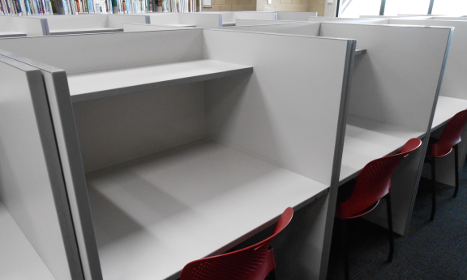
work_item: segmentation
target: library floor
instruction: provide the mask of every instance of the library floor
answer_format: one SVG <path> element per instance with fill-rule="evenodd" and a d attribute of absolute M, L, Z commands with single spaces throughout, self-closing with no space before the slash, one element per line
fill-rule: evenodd
<path fill-rule="evenodd" d="M 420 185 L 415 205 L 409 233 L 404 237 L 395 235 L 395 251 L 392 263 L 387 263 L 387 256 L 389 249 L 386 230 L 380 227 L 361 219 L 352 220 L 348 223 L 350 279 L 357 279 L 457 279 L 467 279 L 467 164 L 464 164 L 463 171 L 461 175 L 459 192 L 457 198 L 452 198 L 454 188 L 441 184 L 437 184 L 437 210 L 434 222 L 429 222 L 431 207 L 430 181 L 422 179 Z M 341 244 L 341 230 L 340 223 L 336 222 L 334 229 L 328 275 L 328 280 L 344 279 L 343 257 L 340 250 Z"/>

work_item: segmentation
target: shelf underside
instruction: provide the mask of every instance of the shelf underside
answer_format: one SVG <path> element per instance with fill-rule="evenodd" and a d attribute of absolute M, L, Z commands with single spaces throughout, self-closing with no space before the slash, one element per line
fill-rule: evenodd
<path fill-rule="evenodd" d="M 275 223 L 276 219 L 288 206 L 295 207 L 308 203 L 329 192 L 329 187 L 320 183 L 225 146 L 210 141 L 203 140 L 87 174 L 87 179 L 97 241 L 104 279 L 110 280 L 117 279 L 165 279 L 176 276 L 187 262 L 207 256 L 223 252 L 245 240 L 261 230 Z"/>
<path fill-rule="evenodd" d="M 121 69 L 72 75 L 68 76 L 68 80 L 72 102 L 76 102 L 89 100 L 142 91 L 181 84 L 202 81 L 236 75 L 253 73 L 253 67 L 212 60 L 197 60 L 192 61 L 168 64 L 164 64 L 142 67 Z"/>

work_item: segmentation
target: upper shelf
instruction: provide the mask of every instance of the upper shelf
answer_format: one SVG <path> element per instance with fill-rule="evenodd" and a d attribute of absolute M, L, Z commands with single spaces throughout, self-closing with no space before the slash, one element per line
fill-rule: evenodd
<path fill-rule="evenodd" d="M 186 263 L 206 256 L 224 252 L 274 223 L 280 214 L 289 206 L 296 209 L 326 194 L 330 190 L 328 186 L 218 143 L 203 140 L 86 174 L 94 225 L 104 279 L 126 279 L 129 274 L 132 280 L 153 279 L 174 279 Z"/>
<path fill-rule="evenodd" d="M 107 97 L 141 91 L 164 87 L 187 83 L 196 82 L 242 74 L 248 74 L 253 72 L 253 67 L 212 60 L 198 60 L 192 61 L 168 64 L 161 64 L 142 67 L 121 69 L 72 75 L 68 75 L 68 80 L 72 102 L 77 102 Z"/>

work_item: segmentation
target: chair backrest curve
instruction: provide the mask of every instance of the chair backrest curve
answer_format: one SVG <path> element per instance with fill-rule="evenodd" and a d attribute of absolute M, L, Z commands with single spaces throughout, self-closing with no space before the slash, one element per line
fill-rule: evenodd
<path fill-rule="evenodd" d="M 364 211 L 376 203 L 388 193 L 391 186 L 391 177 L 394 171 L 401 162 L 403 158 L 407 156 L 421 145 L 421 140 L 416 138 L 412 138 L 401 148 L 399 153 L 393 155 L 389 155 L 369 162 L 361 171 L 359 175 L 351 196 L 345 202 L 340 203 L 337 214 L 342 219 L 353 217 Z"/>
<path fill-rule="evenodd" d="M 280 233 L 289 223 L 293 216 L 293 209 L 289 207 L 283 213 L 279 219 L 272 235 L 262 241 L 243 249 L 215 256 L 205 258 L 188 263 L 182 270 L 180 280 L 255 280 L 259 279 L 263 280 L 270 271 L 275 268 L 273 252 L 269 247 L 274 237 Z"/>
<path fill-rule="evenodd" d="M 453 146 L 457 145 L 461 140 L 461 136 L 463 129 L 467 123 L 467 110 L 463 110 L 455 115 L 450 119 L 446 125 L 446 127 L 443 132 L 441 137 L 438 142 L 437 142 L 431 146 L 431 154 L 435 156 L 443 154 L 449 153 Z"/>

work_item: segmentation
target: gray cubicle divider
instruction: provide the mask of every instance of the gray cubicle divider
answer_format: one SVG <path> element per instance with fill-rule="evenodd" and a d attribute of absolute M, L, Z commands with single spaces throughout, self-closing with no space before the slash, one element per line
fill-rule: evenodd
<path fill-rule="evenodd" d="M 467 71 L 467 22 L 456 20 L 442 20 L 442 18 L 428 19 L 421 19 L 416 18 L 412 19 L 390 19 L 389 24 L 436 26 L 454 27 L 453 37 L 451 43 L 442 85 L 436 111 L 433 122 L 432 128 L 435 136 L 439 137 L 444 127 L 444 123 L 456 113 L 467 108 L 467 80 L 464 75 Z M 436 172 L 438 181 L 451 186 L 455 186 L 454 159 L 454 152 L 445 157 L 437 159 Z M 459 144 L 459 172 L 462 170 L 467 152 L 467 141 L 462 141 Z M 430 178 L 431 174 L 428 164 L 422 176 Z M 467 128 L 462 133 L 462 139 L 467 139 Z"/>
<path fill-rule="evenodd" d="M 275 20 L 276 18 L 276 14 L 275 12 L 265 11 L 215 11 L 211 12 L 200 12 L 197 14 L 218 14 L 222 15 L 222 25 L 220 26 L 235 26 L 236 22 L 236 20 L 241 19 L 252 19 L 271 20 Z"/>
<path fill-rule="evenodd" d="M 386 24 L 388 23 L 388 19 L 382 18 L 352 18 L 332 17 L 310 17 L 309 16 L 308 21 L 313 22 L 330 22 L 351 23 L 363 23 L 370 24 L 375 23 L 382 24 Z"/>
<path fill-rule="evenodd" d="M 409 138 L 416 137 L 422 138 L 429 135 L 440 88 L 451 32 L 451 28 L 404 27 L 400 26 L 335 23 L 320 23 L 319 36 L 357 39 L 357 49 L 365 49 L 367 53 L 356 56 L 350 95 L 346 135 L 340 180 L 342 184 L 355 177 L 363 166 L 372 160 L 386 155 L 400 148 Z M 409 158 L 394 176 L 393 193 L 393 203 L 398 206 L 394 208 L 394 231 L 400 234 L 407 234 L 427 143 L 425 140 L 422 148 Z M 299 34 L 308 34 L 317 30 L 316 24 L 308 26 L 309 32 L 303 23 L 290 23 L 281 25 L 240 26 L 234 29 Z M 368 216 L 370 220 L 383 226 L 387 225 L 384 208 L 380 207 Z M 413 49 L 422 50 L 414 54 Z"/>
<path fill-rule="evenodd" d="M 166 25 L 162 25 L 142 24 L 124 24 L 123 27 L 123 32 L 138 32 L 159 31 L 166 31 L 178 29 L 187 29 L 194 28 L 196 27 L 188 26 L 182 26 Z"/>
<path fill-rule="evenodd" d="M 308 206 L 296 215 L 290 229 L 276 242 L 283 245 L 274 248 L 279 253 L 277 257 L 278 273 L 279 277 L 285 279 L 326 279 L 329 252 L 335 208 L 329 205 L 335 205 L 342 153 L 349 83 L 351 79 L 355 46 L 355 41 L 344 40 L 347 50 L 343 52 L 335 51 L 337 57 L 328 56 L 333 52 L 330 45 L 324 46 L 332 40 L 317 45 L 306 45 L 299 41 L 313 38 L 307 36 L 303 38 L 285 35 L 259 34 L 229 30 L 205 30 L 207 44 L 206 49 L 208 57 L 239 63 L 254 61 L 255 77 L 245 82 L 225 81 L 212 81 L 207 88 L 207 105 L 211 110 L 207 117 L 209 137 L 224 144 L 249 153 L 330 186 L 330 192 L 325 201 L 319 206 Z M 239 87 L 243 88 L 244 100 L 239 100 L 237 109 L 226 104 L 226 100 L 231 100 Z M 287 116 L 293 112 L 308 112 L 301 121 Z M 228 98 L 222 102 L 217 93 L 223 91 Z M 301 69 L 284 75 L 284 69 Z M 250 43 L 232 48 L 237 41 Z M 334 139 L 334 135 L 338 136 L 333 143 L 324 143 L 330 139 Z M 292 262 L 295 264 L 284 268 L 284 264 Z M 334 69 L 333 63 L 340 65 L 338 70 Z M 275 134 L 278 139 L 270 143 Z M 270 113 L 271 117 L 270 123 L 266 118 Z M 275 46 L 265 50 L 263 46 Z M 228 132 L 221 127 L 230 127 Z M 316 122 L 319 118 L 327 122 Z M 323 136 L 320 141 L 316 135 Z M 311 65 L 320 65 L 317 69 Z M 311 50 L 316 50 L 308 56 Z M 292 99 L 290 93 L 297 99 Z"/>
<path fill-rule="evenodd" d="M 78 142 L 76 132 L 76 126 L 74 120 L 73 111 L 69 97 L 69 91 L 66 79 L 66 73 L 62 70 L 43 63 L 2 50 L 0 50 L 1 54 L 40 69 L 45 86 L 50 114 L 52 118 L 56 148 L 58 148 L 59 158 L 61 165 L 61 170 L 55 172 L 60 172 L 63 179 L 66 195 L 61 194 L 68 197 L 68 206 L 67 210 L 71 212 L 72 221 L 75 232 L 75 244 L 78 248 L 80 261 L 74 260 L 80 263 L 82 277 L 77 279 L 89 279 L 98 280 L 102 279 L 99 262 L 99 258 L 96 250 L 95 239 L 88 197 Z M 74 187 L 78 185 L 83 187 Z"/>
<path fill-rule="evenodd" d="M 260 32 L 265 32 L 286 34 L 290 34 L 312 36 L 319 36 L 320 32 L 320 23 L 301 22 L 291 21 L 283 21 L 261 20 L 251 20 L 248 19 L 244 20 L 237 20 L 237 25 L 234 27 L 229 27 L 236 30 L 240 30 Z"/>
<path fill-rule="evenodd" d="M 314 23 L 318 24 L 322 22 L 329 22 L 350 23 L 373 24 L 387 24 L 389 20 L 385 19 L 369 19 L 347 18 L 340 18 L 318 17 L 311 17 L 308 19 L 303 21 L 283 20 L 258 19 L 236 19 L 236 26 L 243 26 L 266 25 L 273 25 L 273 24 L 277 25 L 282 24 L 282 25 L 287 24 L 287 25 L 292 24 L 299 24 Z"/>
<path fill-rule="evenodd" d="M 30 18 L 41 18 L 47 22 L 48 30 L 47 36 L 48 35 L 79 34 L 80 33 L 95 33 L 108 32 L 123 31 L 123 23 L 140 23 L 144 24 L 149 23 L 149 16 L 136 14 L 136 15 L 90 14 L 87 15 L 60 15 L 36 16 Z"/>
<path fill-rule="evenodd" d="M 191 29 L 140 33 L 115 33 L 0 40 L 0 46 L 24 57 L 10 56 L 39 67 L 44 75 L 77 237 L 85 273 L 96 272 L 88 279 L 101 279 L 99 263 L 105 279 L 147 277 L 157 273 L 156 279 L 175 279 L 184 264 L 196 258 L 223 252 L 274 224 L 286 205 L 296 208 L 295 220 L 276 242 L 277 272 L 286 279 L 325 279 L 331 236 L 335 204 L 344 136 L 345 113 L 356 41 L 350 40 L 223 30 Z M 166 83 L 161 87 L 141 87 L 130 94 L 133 85 L 124 92 L 113 90 L 114 96 L 106 98 L 98 92 L 80 97 L 74 90 L 80 78 L 121 68 L 150 71 L 153 64 L 163 65 L 168 71 L 180 63 L 196 63 L 196 59 L 234 66 L 239 70 L 227 70 L 210 78 L 184 78 L 178 83 Z M 168 163 L 144 175 L 145 169 L 132 164 L 140 162 L 137 158 L 195 141 L 190 145 L 162 152 L 160 161 L 168 157 Z M 184 239 L 166 241 L 167 235 L 150 228 L 161 218 L 161 228 L 169 227 L 169 237 L 182 235 Z M 211 232 L 229 228 L 214 236 L 207 236 L 203 229 L 189 230 L 181 222 L 190 224 L 195 223 Z M 87 175 L 94 218 L 93 229 L 86 190 L 85 171 L 93 171 Z M 185 185 L 203 187 L 195 196 L 187 194 Z M 180 166 L 188 169 L 178 169 L 180 158 L 196 158 L 206 152 L 202 160 L 189 160 Z M 82 46 L 101 46 L 88 56 Z M 119 208 L 117 217 L 107 215 L 104 210 Z M 122 79 L 109 81 L 96 75 L 100 82 L 129 82 Z M 194 250 L 184 250 L 193 244 L 194 239 L 201 244 Z M 222 217 L 216 222 L 206 218 L 207 214 Z M 108 52 L 115 45 L 123 46 L 119 52 Z M 167 155 L 181 149 L 182 154 L 172 158 Z M 236 206 L 226 209 L 211 208 L 227 204 Z M 138 47 L 138 52 L 126 52 L 131 47 Z M 212 170 L 203 170 L 219 160 Z M 165 253 L 162 248 L 170 248 L 176 250 Z M 41 63 L 53 65 L 65 70 L 59 70 Z M 116 167 L 104 168 L 122 162 L 126 162 Z M 251 194 L 245 186 L 254 186 Z M 153 248 L 160 241 L 164 247 Z M 160 55 L 152 56 L 155 47 Z M 116 169 L 117 177 L 109 177 Z M 266 199 L 258 201 L 257 194 Z M 193 169 L 204 173 L 193 174 Z M 134 166 L 126 171 L 125 165 Z M 93 238 L 95 229 L 98 242 Z M 309 56 L 310 49 L 317 50 Z M 247 215 L 248 221 L 240 222 Z M 163 221 L 175 218 L 171 223 Z"/>
<path fill-rule="evenodd" d="M 402 235 L 408 232 L 424 158 L 443 75 L 452 32 L 451 28 L 404 27 L 329 23 L 321 23 L 321 36 L 343 36 L 357 39 L 357 48 L 367 49 L 367 53 L 356 60 L 349 102 L 349 116 L 355 116 L 353 124 L 348 122 L 346 136 L 353 141 L 360 139 L 360 133 L 365 133 L 361 129 L 385 133 L 392 137 L 401 137 L 400 140 L 386 139 L 393 144 L 400 141 L 398 145 L 392 147 L 392 149 L 400 147 L 408 138 L 415 137 L 424 138 L 424 143 L 418 151 L 405 160 L 393 177 L 392 194 L 394 206 L 394 231 Z M 347 150 L 344 146 L 343 169 L 346 164 L 353 165 L 349 162 L 364 159 L 373 148 L 369 142 L 367 147 L 363 147 L 366 151 Z M 383 226 L 387 224 L 383 207 L 379 207 L 369 215 L 368 219 Z M 378 135 L 373 135 L 372 143 L 384 145 L 386 140 L 380 139 Z M 343 172 L 341 179 L 345 177 L 352 172 Z M 356 148 L 363 143 L 355 144 Z M 377 124 L 381 127 L 372 127 Z"/>
<path fill-rule="evenodd" d="M 201 27 L 205 28 L 212 27 L 222 27 L 222 14 L 218 13 L 156 13 L 149 15 L 151 25 L 171 25 L 169 24 L 178 25 L 191 25 L 197 27 Z"/>
<path fill-rule="evenodd" d="M 0 81 L 2 85 L 1 103 L 3 107 L 1 111 L 2 118 L 0 140 L 1 144 L 0 153 L 0 188 L 1 200 L 49 270 L 56 279 L 84 279 L 82 272 L 79 254 L 60 165 L 60 157 L 55 139 L 46 92 L 40 71 L 36 68 L 30 66 L 0 55 Z M 4 275 L 0 271 L 0 278 L 6 279 Z M 13 240 L 3 240 L 0 242 L 13 242 Z M 29 266 L 27 262 L 21 266 Z M 25 261 L 30 256 L 24 256 Z"/>
<path fill-rule="evenodd" d="M 303 21 L 308 21 L 308 18 L 311 17 L 317 17 L 318 13 L 319 12 L 303 12 L 283 11 L 276 11 L 276 20 L 284 20 Z"/>
<path fill-rule="evenodd" d="M 46 19 L 40 18 L 25 17 L 11 16 L 0 16 L 0 37 L 6 37 L 29 36 L 42 36 L 48 34 L 48 27 Z"/>

